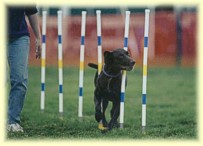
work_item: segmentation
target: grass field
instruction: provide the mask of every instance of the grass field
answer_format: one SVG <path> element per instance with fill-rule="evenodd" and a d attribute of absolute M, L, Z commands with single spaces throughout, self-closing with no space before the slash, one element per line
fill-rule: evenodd
<path fill-rule="evenodd" d="M 79 120 L 77 116 L 78 102 L 78 68 L 70 67 L 64 68 L 64 115 L 63 119 L 59 118 L 58 109 L 58 71 L 56 67 L 48 67 L 46 71 L 46 100 L 45 111 L 44 113 L 40 112 L 40 92 L 41 88 L 40 81 L 40 67 L 29 67 L 29 85 L 25 104 L 22 115 L 22 125 L 24 128 L 24 133 L 7 133 L 7 139 L 21 139 L 25 140 L 38 139 L 62 139 L 66 140 L 91 139 L 106 139 L 110 140 L 125 139 L 135 140 L 144 139 L 172 139 L 194 140 L 198 138 L 197 121 L 198 116 L 197 111 L 197 105 L 196 68 L 161 68 L 155 67 L 148 70 L 147 108 L 147 128 L 146 133 L 141 133 L 141 116 L 142 72 L 141 68 L 137 67 L 132 72 L 128 72 L 128 85 L 126 90 L 125 107 L 125 118 L 124 129 L 115 129 L 103 135 L 100 130 L 97 129 L 97 123 L 94 118 L 93 90 L 94 91 L 93 81 L 95 69 L 85 68 L 84 93 L 84 106 L 83 110 L 84 118 Z M 110 103 L 107 112 L 107 119 L 109 119 L 109 113 L 111 105 Z"/>

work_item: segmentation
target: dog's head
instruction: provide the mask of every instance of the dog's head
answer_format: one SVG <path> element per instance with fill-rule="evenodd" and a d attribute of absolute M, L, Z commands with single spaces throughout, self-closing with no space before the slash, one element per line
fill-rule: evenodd
<path fill-rule="evenodd" d="M 130 56 L 128 52 L 123 49 L 115 49 L 117 50 L 109 51 L 105 51 L 104 54 L 104 60 L 105 64 L 111 66 L 120 70 L 124 70 L 131 71 L 133 69 L 135 62 Z"/>

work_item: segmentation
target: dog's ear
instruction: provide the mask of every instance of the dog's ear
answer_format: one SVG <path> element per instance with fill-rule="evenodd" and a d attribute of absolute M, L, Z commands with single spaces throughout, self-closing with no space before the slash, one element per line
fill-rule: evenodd
<path fill-rule="evenodd" d="M 107 64 L 113 61 L 113 53 L 109 51 L 105 51 L 104 54 L 104 60 L 105 64 Z"/>
<path fill-rule="evenodd" d="M 110 51 L 105 51 L 104 53 L 104 57 L 110 57 L 112 54 L 112 52 Z"/>

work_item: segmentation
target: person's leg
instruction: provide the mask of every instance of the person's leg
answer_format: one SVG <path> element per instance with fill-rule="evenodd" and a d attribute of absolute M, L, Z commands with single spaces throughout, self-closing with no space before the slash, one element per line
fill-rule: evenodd
<path fill-rule="evenodd" d="M 25 95 L 27 90 L 28 70 L 28 57 L 29 53 L 30 41 L 28 36 L 24 36 L 17 39 L 13 40 L 10 41 L 8 45 L 7 56 L 8 62 L 10 69 L 10 81 L 11 87 L 9 95 L 8 108 L 8 124 L 11 124 L 20 123 L 20 116 L 24 103 Z"/>

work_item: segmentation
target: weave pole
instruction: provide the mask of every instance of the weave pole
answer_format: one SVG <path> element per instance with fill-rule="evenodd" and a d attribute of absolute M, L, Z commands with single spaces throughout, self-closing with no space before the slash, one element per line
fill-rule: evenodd
<path fill-rule="evenodd" d="M 98 44 L 98 75 L 99 75 L 102 69 L 102 48 L 101 43 L 102 45 L 101 29 L 101 11 L 99 10 L 96 11 L 97 17 L 97 30 Z"/>
<path fill-rule="evenodd" d="M 101 43 L 102 44 L 101 29 L 101 12 L 100 10 L 96 10 L 97 22 L 97 32 L 98 46 L 98 77 L 101 72 L 102 68 L 102 47 Z M 99 123 L 98 127 L 99 129 L 103 129 L 104 128 L 102 123 L 102 119 Z M 103 103 L 101 100 L 101 111 L 103 114 L 103 110 L 102 103 Z"/>
<path fill-rule="evenodd" d="M 143 61 L 143 75 L 142 90 L 142 129 L 145 130 L 146 126 L 146 97 L 147 91 L 146 93 L 147 89 L 147 66 L 148 50 L 148 41 L 149 25 L 149 17 L 150 11 L 149 9 L 145 9 L 145 20 L 144 35 L 144 46 Z"/>
<path fill-rule="evenodd" d="M 63 114 L 63 57 L 62 42 L 62 11 L 57 11 L 58 19 L 58 65 L 59 81 L 59 112 L 62 116 Z"/>
<path fill-rule="evenodd" d="M 82 15 L 81 30 L 81 38 L 80 53 L 80 64 L 79 79 L 79 100 L 78 113 L 78 117 L 83 117 L 83 91 L 84 74 L 84 58 L 85 46 L 84 42 L 85 44 L 85 34 L 86 18 L 86 11 L 82 11 Z"/>
<path fill-rule="evenodd" d="M 45 109 L 45 79 L 46 63 L 46 21 L 47 13 L 48 12 L 44 11 L 42 13 L 42 46 L 41 61 L 41 92 L 40 107 L 41 111 L 44 111 Z"/>
<path fill-rule="evenodd" d="M 125 92 L 126 76 L 126 72 L 124 69 L 122 72 L 121 90 L 120 101 L 120 128 L 123 128 L 124 126 L 124 106 Z M 125 24 L 124 39 L 124 48 L 123 48 L 124 50 L 128 51 L 128 41 L 129 29 L 130 15 L 130 11 L 126 11 L 125 18 Z"/>

